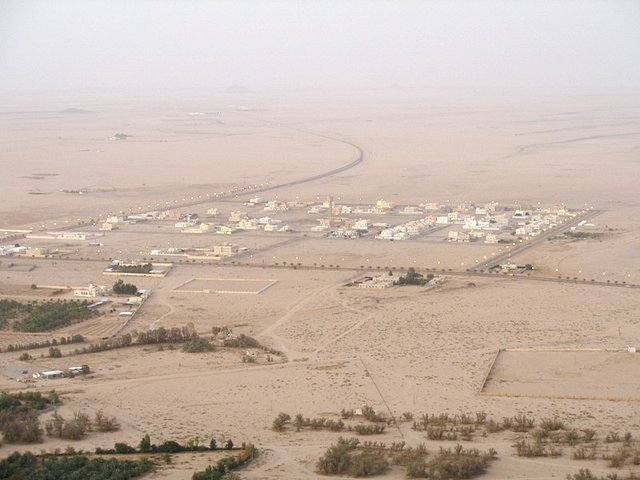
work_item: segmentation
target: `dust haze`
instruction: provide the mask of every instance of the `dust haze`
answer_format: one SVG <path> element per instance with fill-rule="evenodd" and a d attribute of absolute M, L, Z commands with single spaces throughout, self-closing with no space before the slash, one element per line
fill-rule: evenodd
<path fill-rule="evenodd" d="M 587 467 L 595 477 L 636 473 L 639 429 L 637 373 L 640 206 L 637 193 L 640 174 L 640 3 L 631 1 L 543 2 L 530 1 L 116 2 L 66 1 L 0 2 L 0 389 L 10 393 L 57 390 L 62 400 L 55 413 L 71 419 L 75 411 L 116 417 L 118 431 L 88 431 L 74 441 L 43 432 L 39 443 L 12 442 L 4 422 L 0 458 L 19 452 L 109 449 L 121 441 L 137 448 L 145 433 L 155 442 L 254 444 L 257 455 L 236 474 L 245 479 L 312 478 L 335 473 L 350 476 L 375 452 L 378 478 L 400 479 L 415 471 L 437 478 L 442 448 L 479 448 L 484 478 L 565 477 Z M 171 454 L 171 465 L 155 453 L 153 470 L 140 478 L 180 480 L 245 450 L 202 450 Z M 359 439 L 342 471 L 331 471 L 319 460 L 340 437 Z M 54 310 L 75 301 L 86 315 L 66 320 L 53 314 L 33 321 L 31 304 Z M 37 412 L 42 429 L 54 416 L 53 407 Z M 87 375 L 68 373 L 79 364 L 91 367 Z"/>

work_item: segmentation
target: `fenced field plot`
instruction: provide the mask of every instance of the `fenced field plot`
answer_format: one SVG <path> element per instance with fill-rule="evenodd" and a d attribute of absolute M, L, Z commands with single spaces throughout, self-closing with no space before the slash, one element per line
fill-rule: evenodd
<path fill-rule="evenodd" d="M 205 293 L 230 294 L 260 294 L 275 284 L 278 280 L 266 279 L 234 279 L 212 278 L 193 278 L 175 288 L 174 290 L 180 292 Z"/>
<path fill-rule="evenodd" d="M 502 350 L 497 356 L 494 364 L 481 391 L 481 395 L 494 396 L 581 399 L 629 401 L 640 401 L 640 384 L 637 380 L 640 376 L 640 353 L 583 350 L 561 351 L 524 351 Z"/>

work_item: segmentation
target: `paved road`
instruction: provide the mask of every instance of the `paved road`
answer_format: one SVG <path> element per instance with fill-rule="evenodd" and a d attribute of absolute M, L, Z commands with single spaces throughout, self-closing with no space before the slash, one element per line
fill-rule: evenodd
<path fill-rule="evenodd" d="M 187 201 L 175 205 L 171 205 L 171 208 L 196 206 L 202 204 L 223 199 L 269 191 L 312 182 L 341 173 L 355 167 L 364 161 L 364 152 L 362 148 L 354 143 L 346 140 L 303 130 L 292 127 L 284 126 L 281 127 L 344 144 L 352 147 L 355 151 L 355 156 L 351 161 L 336 168 L 314 175 L 286 182 L 273 184 L 269 183 L 263 184 L 259 186 L 251 186 L 234 189 L 225 193 L 217 194 Z M 73 224 L 55 227 L 55 231 L 63 231 L 76 229 L 83 224 Z M 34 228 L 34 231 L 38 231 L 51 230 L 48 228 L 42 229 Z"/>
<path fill-rule="evenodd" d="M 345 144 L 353 148 L 356 153 L 355 157 L 349 162 L 341 166 L 318 174 L 286 182 L 273 184 L 270 183 L 256 188 L 237 189 L 225 194 L 218 195 L 214 198 L 210 197 L 182 203 L 178 206 L 183 207 L 193 206 L 210 202 L 215 198 L 216 201 L 222 199 L 231 197 L 235 198 L 236 195 L 243 195 L 254 194 L 293 186 L 312 182 L 344 172 L 355 167 L 364 161 L 364 152 L 360 146 L 346 140 L 319 134 L 292 127 L 282 126 L 287 129 Z"/>
<path fill-rule="evenodd" d="M 517 273 L 510 275 L 477 271 L 458 271 L 439 269 L 427 266 L 416 266 L 417 271 L 430 271 L 434 273 L 448 276 L 471 277 L 483 277 L 505 279 L 516 281 L 537 281 L 602 286 L 634 288 L 640 288 L 640 284 L 607 282 L 592 280 L 585 281 L 554 277 L 546 277 L 535 274 L 521 274 Z M 369 274 L 387 271 L 382 266 L 378 267 L 366 268 L 342 266 L 298 265 L 292 265 L 287 262 L 275 264 L 270 264 L 236 261 L 236 257 L 230 257 L 223 262 L 217 261 L 203 261 L 184 262 L 187 266 L 204 267 L 226 267 L 265 269 L 273 270 L 282 269 L 292 269 L 325 271 L 349 271 L 364 274 Z M 83 259 L 62 257 L 53 259 L 49 258 L 12 258 L 11 263 L 18 264 L 25 262 L 86 262 L 99 263 L 106 266 L 109 260 L 100 258 L 87 258 Z M 294 243 L 304 238 L 293 238 L 285 241 L 285 243 Z M 169 258 L 168 262 L 180 267 L 183 262 L 179 261 L 172 262 Z M 398 272 L 397 267 L 393 270 Z M 5 266 L 4 270 L 9 270 Z"/>

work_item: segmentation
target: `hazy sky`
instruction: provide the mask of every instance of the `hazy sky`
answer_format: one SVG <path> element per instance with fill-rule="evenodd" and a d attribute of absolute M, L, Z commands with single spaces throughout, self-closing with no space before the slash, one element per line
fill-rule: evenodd
<path fill-rule="evenodd" d="M 76 0 L 0 0 L 0 89 L 148 87 L 153 88 L 224 87 L 235 83 L 253 88 L 433 86 L 440 87 L 640 87 L 640 0 L 564 1 L 527 0 L 359 1 L 300 1 Z"/>

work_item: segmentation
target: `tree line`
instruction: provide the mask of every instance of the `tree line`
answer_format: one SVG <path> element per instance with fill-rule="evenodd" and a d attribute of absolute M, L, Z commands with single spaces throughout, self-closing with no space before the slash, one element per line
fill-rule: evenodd
<path fill-rule="evenodd" d="M 32 332 L 39 332 L 53 330 L 100 315 L 100 313 L 89 309 L 87 301 L 71 300 L 59 300 L 55 301 L 22 303 L 12 300 L 0 300 L 0 328 L 6 328 L 9 320 L 13 320 L 13 331 Z"/>

